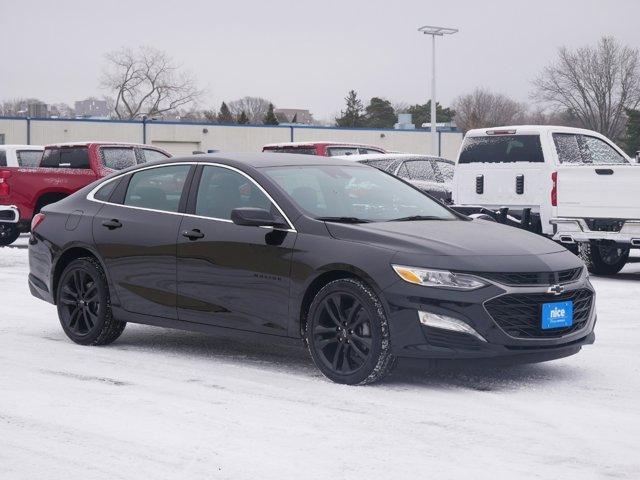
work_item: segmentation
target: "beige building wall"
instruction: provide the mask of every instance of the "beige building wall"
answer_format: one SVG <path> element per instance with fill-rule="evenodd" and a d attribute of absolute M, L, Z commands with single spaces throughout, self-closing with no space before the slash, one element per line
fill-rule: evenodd
<path fill-rule="evenodd" d="M 146 128 L 146 142 L 161 147 L 176 155 L 186 155 L 196 151 L 218 150 L 232 152 L 259 152 L 265 144 L 291 141 L 292 127 L 242 126 L 219 126 L 207 124 L 178 124 L 148 122 Z M 92 121 L 80 120 L 31 120 L 31 144 L 42 145 L 54 143 L 80 141 L 115 141 L 135 143 L 143 143 L 143 124 L 139 122 Z M 293 141 L 329 141 L 368 144 L 380 147 L 390 151 L 431 154 L 431 138 L 429 132 L 417 131 L 350 129 L 337 129 L 310 127 L 293 127 Z M 0 119 L 0 134 L 5 134 L 5 143 L 27 143 L 27 123 L 25 119 Z M 446 158 L 455 159 L 462 140 L 462 133 L 443 132 L 441 136 L 441 154 Z"/>

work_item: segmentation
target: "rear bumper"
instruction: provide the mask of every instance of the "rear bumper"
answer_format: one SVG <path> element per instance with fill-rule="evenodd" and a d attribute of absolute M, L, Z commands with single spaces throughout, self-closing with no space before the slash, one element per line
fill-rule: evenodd
<path fill-rule="evenodd" d="M 629 244 L 633 246 L 640 246 L 640 220 L 626 220 L 619 231 L 603 231 L 591 230 L 584 219 L 576 218 L 554 218 L 549 221 L 555 226 L 555 232 L 553 239 L 560 242 L 569 244 L 581 242 L 587 242 L 591 240 L 604 240 L 619 243 Z"/>
<path fill-rule="evenodd" d="M 14 224 L 19 222 L 20 216 L 20 212 L 17 206 L 13 205 L 0 205 L 0 223 L 12 223 Z"/>

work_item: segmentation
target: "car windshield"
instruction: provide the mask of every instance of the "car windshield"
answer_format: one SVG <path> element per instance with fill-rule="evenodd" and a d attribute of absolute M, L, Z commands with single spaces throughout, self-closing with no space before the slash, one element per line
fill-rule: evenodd
<path fill-rule="evenodd" d="M 302 165 L 300 166 L 272 167 L 265 168 L 264 172 L 280 186 L 293 200 L 301 208 L 316 218 L 354 223 L 399 220 L 454 220 L 458 218 L 449 210 L 412 187 L 394 177 L 375 168 L 359 165 L 350 166 L 322 165 Z"/>

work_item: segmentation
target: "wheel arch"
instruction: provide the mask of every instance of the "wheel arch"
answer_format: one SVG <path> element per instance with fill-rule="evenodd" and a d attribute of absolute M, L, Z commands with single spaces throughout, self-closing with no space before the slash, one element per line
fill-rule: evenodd
<path fill-rule="evenodd" d="M 316 295 L 324 286 L 333 281 L 346 278 L 360 280 L 373 289 L 388 313 L 388 306 L 384 298 L 381 294 L 381 290 L 377 283 L 373 280 L 369 274 L 355 266 L 347 264 L 331 264 L 323 267 L 317 271 L 315 275 L 309 278 L 303 290 L 303 294 L 298 304 L 296 320 L 297 320 L 296 330 L 303 339 L 306 327 L 308 310 L 312 302 Z"/>
<path fill-rule="evenodd" d="M 78 244 L 74 244 L 63 250 L 57 257 L 54 263 L 52 270 L 51 287 L 52 285 L 51 293 L 55 304 L 56 300 L 56 294 L 58 286 L 58 282 L 66 266 L 78 258 L 86 257 L 90 257 L 96 260 L 101 266 L 107 278 L 109 286 L 111 283 L 110 278 L 104 263 L 95 249 L 87 245 Z"/>
<path fill-rule="evenodd" d="M 54 190 L 52 191 L 47 191 L 38 196 L 34 204 L 33 215 L 38 214 L 43 207 L 61 200 L 71 195 L 67 192 L 58 190 Z"/>

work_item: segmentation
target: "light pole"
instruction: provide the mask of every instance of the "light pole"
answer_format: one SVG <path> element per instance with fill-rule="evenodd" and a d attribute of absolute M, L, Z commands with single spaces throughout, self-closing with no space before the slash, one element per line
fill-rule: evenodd
<path fill-rule="evenodd" d="M 436 36 L 443 36 L 458 33 L 458 29 L 443 27 L 431 26 L 427 25 L 419 28 L 418 31 L 424 34 L 432 36 L 432 84 L 431 107 L 431 137 L 432 151 L 433 155 L 438 155 L 438 142 L 436 120 L 436 83 L 435 42 Z"/>

